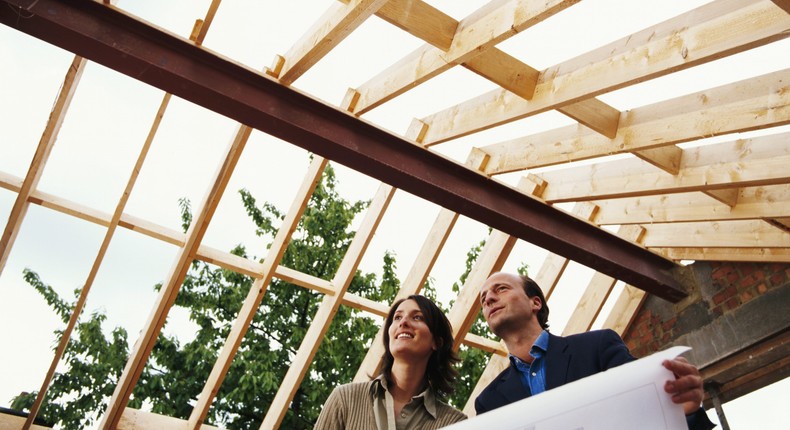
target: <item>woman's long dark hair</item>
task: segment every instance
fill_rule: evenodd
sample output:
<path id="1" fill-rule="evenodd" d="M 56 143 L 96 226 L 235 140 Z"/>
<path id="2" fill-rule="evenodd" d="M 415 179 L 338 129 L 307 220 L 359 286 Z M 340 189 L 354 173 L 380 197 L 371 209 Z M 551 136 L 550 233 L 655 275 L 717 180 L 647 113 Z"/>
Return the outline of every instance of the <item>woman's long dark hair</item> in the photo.
<path id="1" fill-rule="evenodd" d="M 454 392 L 454 382 L 459 373 L 453 366 L 461 360 L 453 350 L 453 340 L 451 324 L 440 308 L 429 299 L 421 295 L 411 295 L 406 298 L 396 301 L 391 307 L 385 322 L 383 339 L 385 350 L 382 373 L 389 384 L 391 380 L 391 372 L 394 360 L 389 347 L 389 329 L 393 322 L 394 315 L 399 305 L 406 300 L 415 300 L 423 315 L 436 344 L 437 348 L 430 356 L 425 375 L 429 385 L 437 396 L 443 400 Z"/>

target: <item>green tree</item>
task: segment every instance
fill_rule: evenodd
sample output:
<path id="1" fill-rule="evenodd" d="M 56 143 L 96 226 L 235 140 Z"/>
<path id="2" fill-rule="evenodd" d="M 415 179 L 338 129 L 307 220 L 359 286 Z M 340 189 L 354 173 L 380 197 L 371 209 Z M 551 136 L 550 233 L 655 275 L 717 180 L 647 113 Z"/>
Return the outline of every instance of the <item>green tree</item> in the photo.
<path id="1" fill-rule="evenodd" d="M 130 408 L 150 407 L 153 412 L 184 419 L 188 417 L 253 281 L 250 277 L 194 260 L 173 306 L 185 309 L 196 327 L 193 340 L 184 341 L 168 334 L 166 328 L 160 335 L 129 401 Z M 274 278 L 206 417 L 208 423 L 232 429 L 258 429 L 324 295 Z M 120 326 L 108 331 L 103 325 L 107 315 L 97 311 L 78 322 L 62 359 L 68 372 L 55 374 L 39 416 L 64 428 L 82 428 L 93 424 L 104 412 L 129 355 L 127 332 Z M 371 319 L 348 307 L 341 305 L 280 427 L 291 429 L 311 428 L 332 388 L 352 379 L 380 325 L 380 321 Z M 281 262 L 285 266 L 322 279 L 332 279 L 354 235 L 350 228 L 353 219 L 367 207 L 368 201 L 348 202 L 337 193 L 335 174 L 330 165 L 326 170 L 310 200 Z M 381 281 L 372 273 L 356 273 L 348 291 L 376 301 L 390 303 L 400 287 L 396 274 L 396 259 L 387 252 L 383 257 Z M 285 216 L 281 211 L 267 201 L 259 205 L 247 190 L 239 190 L 241 200 L 259 235 L 271 241 Z M 455 394 L 448 402 L 459 408 L 463 407 L 489 357 L 479 350 L 462 347 L 461 377 Z M 79 291 L 74 291 L 74 303 L 62 298 L 33 271 L 25 269 L 24 278 L 40 294 L 63 321 L 67 322 Z M 465 272 L 452 288 L 456 293 L 466 278 L 484 243 L 480 242 L 468 252 Z M 37 392 L 23 392 L 12 400 L 12 409 L 30 409 Z M 186 232 L 192 220 L 189 200 L 179 200 L 183 228 Z M 422 293 L 436 300 L 436 292 L 429 279 Z M 478 319 L 471 331 L 486 335 L 485 323 Z M 245 248 L 239 245 L 230 252 L 248 259 Z"/>
<path id="2" fill-rule="evenodd" d="M 196 327 L 193 339 L 185 343 L 163 330 L 129 402 L 130 407 L 150 406 L 154 412 L 186 419 L 207 378 L 252 282 L 250 277 L 194 260 L 173 306 L 185 308 Z M 256 314 L 209 412 L 206 422 L 234 429 L 258 428 L 287 370 L 291 358 L 301 343 L 323 295 L 274 278 Z M 39 416 L 64 428 L 81 428 L 94 422 L 104 410 L 129 354 L 127 333 L 121 328 L 115 328 L 107 336 L 102 326 L 107 316 L 95 311 L 86 321 L 83 317 L 76 327 L 63 359 L 70 371 L 55 375 Z M 354 235 L 350 228 L 353 218 L 368 206 L 368 201 L 349 202 L 337 194 L 335 172 L 330 166 L 326 170 L 310 200 L 281 262 L 285 266 L 319 278 L 332 279 Z M 332 388 L 351 380 L 381 322 L 358 315 L 358 311 L 341 306 L 301 386 L 297 391 L 281 427 L 292 429 L 311 428 Z M 394 256 L 385 254 L 381 282 L 372 274 L 356 273 L 349 287 L 350 292 L 384 302 L 391 301 L 399 288 Z M 258 204 L 247 190 L 240 190 L 241 199 L 260 236 L 274 237 L 284 215 L 270 203 Z M 26 270 L 24 276 L 64 321 L 68 320 L 73 304 L 62 298 L 34 272 Z M 31 407 L 36 392 L 22 393 L 13 399 L 11 407 L 22 410 Z M 182 199 L 180 203 L 184 230 L 192 219 L 189 202 Z M 231 252 L 247 258 L 244 246 L 238 246 Z"/>

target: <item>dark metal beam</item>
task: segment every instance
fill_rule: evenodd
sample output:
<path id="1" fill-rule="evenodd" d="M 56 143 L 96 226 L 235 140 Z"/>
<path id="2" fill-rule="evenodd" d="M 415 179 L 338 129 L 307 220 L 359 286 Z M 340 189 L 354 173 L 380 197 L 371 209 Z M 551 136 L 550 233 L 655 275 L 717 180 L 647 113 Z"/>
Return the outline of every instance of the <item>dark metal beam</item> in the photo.
<path id="1" fill-rule="evenodd" d="M 264 75 L 223 58 L 182 38 L 153 27 L 111 6 L 88 0 L 3 0 L 0 9 L 0 22 L 66 50 L 286 141 L 430 201 L 642 289 L 657 296 L 675 302 L 685 297 L 678 265 L 651 252 L 454 162 L 337 109 L 280 84 Z"/>

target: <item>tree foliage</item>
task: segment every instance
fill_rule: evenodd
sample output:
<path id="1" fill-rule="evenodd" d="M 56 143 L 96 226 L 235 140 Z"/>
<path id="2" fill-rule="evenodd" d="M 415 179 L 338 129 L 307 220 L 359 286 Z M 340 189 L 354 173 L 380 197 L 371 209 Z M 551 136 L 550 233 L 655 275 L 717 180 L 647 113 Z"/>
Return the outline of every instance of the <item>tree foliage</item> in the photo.
<path id="1" fill-rule="evenodd" d="M 180 339 L 163 329 L 129 401 L 130 408 L 149 408 L 156 413 L 186 419 L 206 381 L 253 281 L 250 277 L 194 260 L 173 306 L 186 310 L 195 328 L 193 339 Z M 258 429 L 324 295 L 274 278 L 228 371 L 207 416 L 207 423 L 233 429 Z M 128 336 L 123 327 L 105 328 L 106 315 L 96 310 L 86 318 L 82 316 L 65 351 L 63 361 L 68 372 L 56 373 L 39 416 L 64 428 L 81 428 L 92 425 L 104 411 L 129 355 Z M 352 379 L 381 323 L 345 306 L 341 306 L 288 410 L 281 427 L 291 429 L 311 428 L 332 388 Z M 312 196 L 280 264 L 318 278 L 331 280 L 355 234 L 350 227 L 354 218 L 366 208 L 369 202 L 348 202 L 337 193 L 334 170 L 329 165 Z M 381 302 L 390 303 L 400 287 L 395 271 L 395 257 L 388 252 L 384 257 L 381 280 L 371 273 L 356 273 L 349 287 L 349 292 Z M 270 239 L 275 236 L 285 214 L 267 201 L 260 205 L 248 190 L 240 190 L 241 199 L 258 235 Z M 464 358 L 461 381 L 449 403 L 462 408 L 488 358 L 481 350 L 465 349 L 460 352 Z M 38 292 L 65 323 L 75 305 L 61 297 L 34 272 L 26 269 L 24 279 Z M 12 400 L 12 409 L 29 409 L 35 398 L 36 392 L 24 392 Z M 189 201 L 180 199 L 182 226 L 186 232 L 192 219 Z M 482 247 L 482 243 L 470 251 L 462 283 Z M 250 259 L 244 246 L 240 245 L 230 252 Z M 435 297 L 435 291 L 429 281 L 423 293 Z M 472 330 L 482 333 L 478 320 Z"/>

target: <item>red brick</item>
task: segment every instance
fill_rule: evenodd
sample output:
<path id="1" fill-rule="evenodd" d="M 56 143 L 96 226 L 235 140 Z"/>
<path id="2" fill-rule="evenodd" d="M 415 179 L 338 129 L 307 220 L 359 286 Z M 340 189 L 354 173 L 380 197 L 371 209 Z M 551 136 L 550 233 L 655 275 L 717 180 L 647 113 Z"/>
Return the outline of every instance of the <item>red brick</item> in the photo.
<path id="1" fill-rule="evenodd" d="M 749 275 L 742 278 L 738 283 L 738 288 L 742 290 L 747 289 L 750 287 L 754 286 L 759 281 L 757 278 L 757 272 L 754 273 Z"/>
<path id="2" fill-rule="evenodd" d="M 728 310 L 732 310 L 736 308 L 740 305 L 740 302 L 737 297 L 731 297 L 726 303 L 727 308 Z"/>
<path id="3" fill-rule="evenodd" d="M 674 326 L 677 320 L 677 317 L 674 317 L 669 320 L 663 323 L 661 328 L 665 331 L 670 331 Z"/>
<path id="4" fill-rule="evenodd" d="M 760 294 L 764 294 L 768 289 L 764 282 L 762 283 L 757 286 L 757 292 Z"/>
<path id="5" fill-rule="evenodd" d="M 740 270 L 743 276 L 747 276 L 751 274 L 755 269 L 754 265 L 750 264 L 744 264 L 740 266 Z"/>
<path id="6" fill-rule="evenodd" d="M 718 305 L 725 301 L 729 298 L 737 294 L 737 290 L 733 287 L 729 287 L 724 290 L 718 293 L 713 296 L 714 305 Z"/>
<path id="7" fill-rule="evenodd" d="M 775 273 L 770 277 L 770 281 L 771 285 L 775 286 L 779 286 L 784 284 L 786 280 L 786 277 L 785 277 L 783 272 L 777 272 L 779 273 Z"/>
<path id="8" fill-rule="evenodd" d="M 753 294 L 751 292 L 747 291 L 741 293 L 740 298 L 741 303 L 745 303 L 752 299 L 753 298 Z"/>

